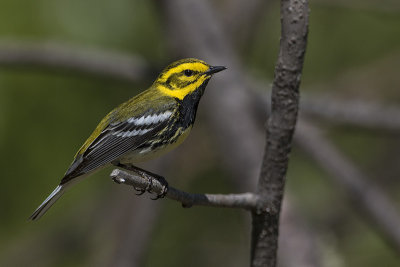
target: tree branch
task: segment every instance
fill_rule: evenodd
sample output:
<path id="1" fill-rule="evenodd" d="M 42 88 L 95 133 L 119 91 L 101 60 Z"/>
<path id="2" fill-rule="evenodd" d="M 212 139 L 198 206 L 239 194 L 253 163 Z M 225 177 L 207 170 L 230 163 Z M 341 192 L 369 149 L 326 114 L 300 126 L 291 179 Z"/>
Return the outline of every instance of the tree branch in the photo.
<path id="1" fill-rule="evenodd" d="M 279 57 L 275 69 L 275 76 L 272 91 L 272 98 L 271 114 L 268 121 L 265 151 L 257 190 L 260 198 L 259 206 L 252 214 L 253 221 L 252 242 L 252 266 L 276 266 L 276 260 L 278 239 L 279 217 L 285 182 L 285 176 L 288 164 L 288 158 L 291 148 L 291 142 L 297 118 L 299 102 L 299 87 L 307 41 L 308 25 L 308 0 L 281 0 L 281 40 Z"/>
<path id="2" fill-rule="evenodd" d="M 152 67 L 142 58 L 136 55 L 75 46 L 61 45 L 56 43 L 48 42 L 41 43 L 37 42 L 33 43 L 13 42 L 7 42 L 3 40 L 0 43 L 0 67 L 15 68 L 42 68 L 50 70 L 67 71 L 76 73 L 106 77 L 123 81 L 133 82 L 137 82 L 142 80 L 152 72 Z M 400 129 L 400 109 L 396 106 L 387 106 L 380 103 L 362 101 L 353 99 L 349 100 L 338 99 L 334 97 L 328 96 L 304 95 L 301 100 L 301 113 L 315 117 L 326 119 L 336 123 L 376 130 L 379 131 L 398 132 Z M 264 90 L 267 85 L 265 82 L 252 82 Z M 235 63 L 229 63 L 230 70 L 235 69 Z M 232 92 L 224 97 L 226 98 L 228 103 Z M 242 84 L 243 81 L 237 83 L 235 78 L 235 84 Z M 225 87 L 231 89 L 233 84 Z M 235 73 L 231 76 L 238 76 Z M 243 101 L 244 105 L 248 101 Z M 221 128 L 227 128 L 222 125 Z M 270 103 L 269 99 L 266 100 Z"/>
<path id="3" fill-rule="evenodd" d="M 299 121 L 296 133 L 294 137 L 296 142 L 306 152 L 329 173 L 334 181 L 344 188 L 351 199 L 357 211 L 362 211 L 363 215 L 373 224 L 382 238 L 395 249 L 400 253 L 400 216 L 395 206 L 376 185 L 366 179 L 366 175 L 354 166 L 350 160 L 345 157 L 335 146 L 321 135 L 317 127 L 303 119 Z"/>
<path id="4" fill-rule="evenodd" d="M 231 194 L 224 195 L 222 194 L 193 194 L 181 191 L 170 186 L 165 197 L 181 202 L 183 207 L 189 207 L 197 205 L 206 206 L 220 207 L 235 208 L 252 209 L 256 207 L 258 201 L 258 197 L 254 193 Z M 151 176 L 143 177 L 135 173 L 131 173 L 118 169 L 114 169 L 110 175 L 111 177 L 116 183 L 129 185 L 134 187 L 137 189 L 142 189 L 144 190 L 151 187 L 151 193 L 161 194 L 163 189 L 162 184 L 158 181 L 156 177 L 147 178 Z"/>
<path id="5" fill-rule="evenodd" d="M 388 198 L 386 193 L 381 190 L 380 187 L 369 181 L 368 177 L 360 170 L 333 144 L 326 138 L 323 135 L 318 127 L 303 114 L 309 115 L 308 111 L 304 112 L 300 111 L 297 129 L 294 135 L 294 142 L 329 174 L 331 179 L 345 189 L 350 198 L 349 201 L 354 207 L 354 211 L 362 211 L 360 215 L 366 220 L 374 226 L 373 229 L 384 240 L 396 250 L 400 252 L 400 232 L 398 226 L 400 223 L 400 216 L 395 204 Z M 352 112 L 359 113 L 358 115 L 374 129 L 396 130 L 396 123 L 390 125 L 388 120 L 382 118 L 383 122 L 379 122 L 378 118 L 387 114 L 390 116 L 395 116 L 398 111 L 400 117 L 400 111 L 395 107 L 387 108 L 376 103 L 370 105 L 376 109 L 378 114 L 373 113 L 372 108 L 368 108 L 369 104 L 363 101 L 359 101 L 361 107 L 366 107 L 364 111 L 360 111 L 348 101 L 344 101 L 343 110 L 340 110 L 341 103 L 336 99 L 330 99 L 322 100 L 321 105 L 324 101 L 328 107 L 334 113 L 338 112 L 350 117 Z M 265 94 L 258 91 L 253 98 L 257 113 L 264 115 L 265 111 L 265 106 L 271 107 L 271 101 Z M 309 108 L 308 101 L 303 101 L 307 96 L 302 96 L 300 107 L 303 110 Z M 320 97 L 312 97 L 315 105 L 318 105 Z M 329 112 L 325 112 L 322 104 L 319 110 L 328 115 Z M 363 124 L 361 125 L 354 121 L 355 125 L 362 127 L 367 127 Z M 397 117 L 390 118 L 395 122 Z M 388 122 L 387 127 L 384 126 L 386 121 Z M 318 112 L 314 110 L 316 117 Z M 370 121 L 369 115 L 372 117 Z M 340 123 L 344 123 L 338 119 Z"/>
<path id="6" fill-rule="evenodd" d="M 100 51 L 93 49 L 63 45 L 49 42 L 42 43 L 16 42 L 10 42 L 2 41 L 0 44 L 0 66 L 13 67 L 35 67 L 46 68 L 52 70 L 60 70 L 69 71 L 107 77 L 134 82 L 140 81 L 150 73 L 149 65 L 141 57 L 121 53 Z"/>
<path id="7" fill-rule="evenodd" d="M 301 106 L 301 113 L 311 116 L 329 120 L 330 122 L 334 122 L 352 126 L 360 127 L 375 130 L 393 132 L 400 132 L 400 107 L 384 105 L 376 102 L 368 102 L 354 99 L 350 100 L 340 99 L 328 95 L 324 96 L 319 96 L 307 95 L 306 97 L 302 97 Z"/>
<path id="8" fill-rule="evenodd" d="M 324 95 L 302 94 L 300 102 L 300 119 L 305 116 L 318 119 L 322 119 L 326 122 L 335 124 L 341 126 L 357 127 L 381 132 L 396 133 L 400 132 L 400 106 L 390 105 L 376 101 L 370 102 L 360 99 L 342 99 L 328 94 Z M 264 93 L 265 89 L 268 85 L 267 81 L 261 81 L 259 80 L 254 82 L 258 90 L 254 90 L 254 106 L 258 114 L 265 114 L 266 106 L 271 108 L 270 92 Z"/>

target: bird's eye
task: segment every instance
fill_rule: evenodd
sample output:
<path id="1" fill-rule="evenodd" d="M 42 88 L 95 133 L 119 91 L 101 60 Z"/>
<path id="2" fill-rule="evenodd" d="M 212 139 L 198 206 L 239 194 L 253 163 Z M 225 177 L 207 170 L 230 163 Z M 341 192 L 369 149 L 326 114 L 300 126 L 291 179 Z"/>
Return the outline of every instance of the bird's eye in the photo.
<path id="1" fill-rule="evenodd" d="M 188 69 L 187 68 L 184 72 L 185 76 L 189 76 L 188 77 L 193 75 L 193 71 Z"/>

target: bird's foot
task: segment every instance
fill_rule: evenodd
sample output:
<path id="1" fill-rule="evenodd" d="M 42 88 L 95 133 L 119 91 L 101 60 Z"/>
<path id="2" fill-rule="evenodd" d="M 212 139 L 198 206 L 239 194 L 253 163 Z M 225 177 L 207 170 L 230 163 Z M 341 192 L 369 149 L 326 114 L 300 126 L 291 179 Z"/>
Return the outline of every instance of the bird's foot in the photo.
<path id="1" fill-rule="evenodd" d="M 161 192 L 157 194 L 158 195 L 154 198 L 150 198 L 153 200 L 156 200 L 160 198 L 164 198 L 166 195 L 168 191 L 168 183 L 164 177 L 157 175 L 158 176 L 154 177 L 161 185 Z"/>
<path id="2" fill-rule="evenodd" d="M 161 186 L 161 192 L 156 194 L 158 195 L 154 198 L 150 198 L 153 200 L 156 200 L 160 198 L 164 198 L 166 195 L 168 191 L 168 183 L 165 178 L 159 175 L 142 169 L 130 164 L 124 164 L 117 162 L 113 164 L 124 169 L 134 172 L 143 178 L 147 179 L 148 181 L 146 188 L 142 188 L 134 187 L 134 189 L 138 192 L 137 195 L 141 195 L 145 193 L 146 191 L 153 194 L 155 185 L 154 184 L 154 180 L 157 180 Z"/>
<path id="3" fill-rule="evenodd" d="M 152 200 L 156 200 L 165 197 L 167 193 L 168 189 L 168 183 L 164 177 L 157 174 L 156 174 L 140 169 L 138 174 L 143 177 L 149 180 L 148 184 L 146 188 L 141 190 L 151 193 L 154 193 L 154 187 L 156 187 L 154 184 L 154 180 L 158 181 L 158 182 L 161 186 L 161 190 L 157 195 L 155 198 L 151 198 Z"/>

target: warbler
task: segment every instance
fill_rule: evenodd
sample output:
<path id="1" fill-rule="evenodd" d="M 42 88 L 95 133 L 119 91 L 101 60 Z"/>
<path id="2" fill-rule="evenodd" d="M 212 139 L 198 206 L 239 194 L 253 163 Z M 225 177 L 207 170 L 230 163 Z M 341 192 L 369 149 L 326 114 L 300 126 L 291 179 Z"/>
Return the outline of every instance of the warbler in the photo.
<path id="1" fill-rule="evenodd" d="M 172 63 L 161 72 L 150 88 L 120 105 L 105 116 L 76 154 L 71 165 L 66 172 L 60 183 L 55 189 L 34 212 L 29 218 L 33 220 L 40 218 L 63 194 L 70 187 L 83 178 L 104 167 L 111 164 L 123 167 L 127 164 L 132 164 L 148 160 L 172 149 L 182 143 L 189 133 L 194 123 L 199 102 L 212 75 L 227 68 L 223 66 L 211 66 L 204 61 L 192 58 L 187 58 Z M 133 166 L 139 170 L 143 170 Z"/>

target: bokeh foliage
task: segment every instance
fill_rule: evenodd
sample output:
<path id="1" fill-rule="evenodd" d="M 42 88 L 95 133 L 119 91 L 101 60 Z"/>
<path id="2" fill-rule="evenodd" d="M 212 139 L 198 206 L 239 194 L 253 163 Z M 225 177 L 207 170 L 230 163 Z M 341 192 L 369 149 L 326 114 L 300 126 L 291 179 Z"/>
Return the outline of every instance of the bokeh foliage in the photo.
<path id="1" fill-rule="evenodd" d="M 151 83 L 149 77 L 134 84 L 97 77 L 80 76 L 37 69 L 10 69 L 2 67 L 0 73 L 0 164 L 2 172 L 0 182 L 0 265 L 21 265 L 31 258 L 37 259 L 37 266 L 84 266 L 92 264 L 96 249 L 111 250 L 115 245 L 103 239 L 110 230 L 89 231 L 97 221 L 89 219 L 99 210 L 100 204 L 115 196 L 115 191 L 132 196 L 132 191 L 115 186 L 108 177 L 109 169 L 100 172 L 68 193 L 41 221 L 33 223 L 26 221 L 29 215 L 58 182 L 78 148 L 104 114 L 118 104 L 141 91 Z M 316 1 L 311 3 L 311 15 L 309 41 L 303 78 L 303 88 L 306 93 L 330 93 L 346 98 L 357 97 L 394 103 L 400 103 L 398 71 L 400 67 L 400 8 L 393 3 L 394 9 L 381 8 L 379 1 L 364 4 L 357 1 L 338 2 Z M 158 66 L 169 62 L 168 37 L 163 30 L 163 22 L 154 2 L 141 0 L 91 0 L 85 1 L 35 0 L 1 0 L 0 5 L 0 39 L 48 41 L 136 53 Z M 288 176 L 288 190 L 297 206 L 317 234 L 324 266 L 399 266 L 399 258 L 350 207 L 341 189 L 332 184 L 324 172 L 301 151 L 295 148 L 290 164 Z M 245 226 L 248 216 L 242 211 L 197 208 L 182 210 L 176 202 L 155 203 L 163 207 L 142 266 L 188 266 L 217 266 L 229 259 L 229 266 L 242 266 L 248 262 L 249 233 Z M 231 192 L 236 190 L 224 171 L 220 169 L 210 133 L 207 128 L 200 104 L 200 113 L 195 132 L 169 162 L 167 177 L 173 177 L 172 184 L 192 192 Z M 337 145 L 383 187 L 400 203 L 399 194 L 399 139 L 393 136 L 332 127 L 327 122 L 321 122 Z M 272 78 L 279 40 L 279 5 L 271 5 L 271 10 L 266 13 L 252 43 L 241 56 L 247 67 L 255 76 L 268 80 Z M 41 246 L 52 247 L 51 256 L 42 250 Z M 217 12 L 224 12 L 220 6 Z"/>

